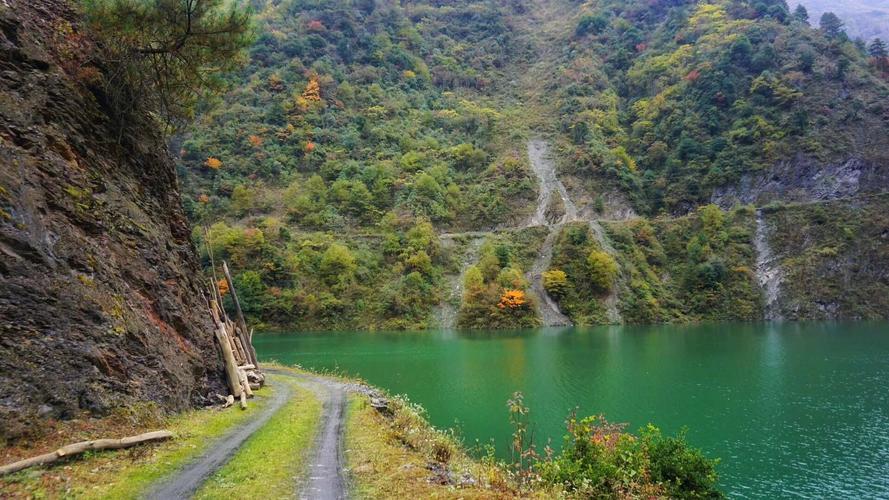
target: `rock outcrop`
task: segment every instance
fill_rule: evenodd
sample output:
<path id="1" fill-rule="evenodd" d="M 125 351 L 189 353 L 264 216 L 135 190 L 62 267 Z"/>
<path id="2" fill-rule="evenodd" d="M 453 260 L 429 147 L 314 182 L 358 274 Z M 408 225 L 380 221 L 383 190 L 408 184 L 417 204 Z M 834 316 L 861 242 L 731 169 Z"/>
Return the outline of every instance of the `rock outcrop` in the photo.
<path id="1" fill-rule="evenodd" d="M 208 391 L 222 388 L 222 368 L 213 343 L 212 326 L 199 288 L 197 259 L 181 204 L 174 168 L 156 126 L 145 116 L 131 118 L 123 129 L 114 126 L 100 88 L 90 84 L 104 70 L 87 37 L 78 34 L 76 18 L 63 0 L 6 0 L 0 3 L 0 423 L 0 440 L 16 439 L 40 427 L 41 418 L 68 419 L 86 413 L 98 416 L 120 407 L 151 401 L 171 411 L 197 404 Z"/>
<path id="2" fill-rule="evenodd" d="M 750 173 L 743 176 L 738 183 L 717 189 L 712 196 L 712 202 L 726 209 L 738 204 L 750 204 L 761 207 L 773 202 L 789 203 L 827 201 L 863 195 L 877 194 L 889 190 L 889 168 L 880 161 L 870 160 L 859 157 L 851 157 L 845 160 L 828 163 L 822 163 L 803 155 L 799 155 L 791 160 L 780 162 L 766 171 Z"/>

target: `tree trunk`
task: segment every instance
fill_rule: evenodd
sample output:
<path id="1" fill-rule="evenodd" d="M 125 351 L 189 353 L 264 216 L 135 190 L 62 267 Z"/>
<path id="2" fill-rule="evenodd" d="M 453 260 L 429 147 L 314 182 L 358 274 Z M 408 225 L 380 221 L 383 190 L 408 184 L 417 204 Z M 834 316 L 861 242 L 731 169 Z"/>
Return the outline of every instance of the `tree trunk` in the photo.
<path id="1" fill-rule="evenodd" d="M 155 431 L 121 439 L 101 439 L 76 443 L 65 446 L 55 451 L 9 464 L 4 466 L 0 466 L 0 476 L 16 472 L 33 466 L 49 464 L 63 458 L 78 455 L 88 451 L 126 448 L 143 443 L 168 439 L 174 437 L 170 431 Z"/>

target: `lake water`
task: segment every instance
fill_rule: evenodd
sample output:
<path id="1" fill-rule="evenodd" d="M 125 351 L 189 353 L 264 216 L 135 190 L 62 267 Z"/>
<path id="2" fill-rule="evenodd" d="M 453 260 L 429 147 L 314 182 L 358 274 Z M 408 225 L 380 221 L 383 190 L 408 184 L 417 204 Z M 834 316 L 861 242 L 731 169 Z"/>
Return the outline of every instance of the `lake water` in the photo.
<path id="1" fill-rule="evenodd" d="M 603 413 L 612 422 L 627 422 L 633 431 L 650 421 L 671 434 L 686 425 L 690 443 L 723 460 L 719 467 L 722 488 L 733 497 L 769 498 L 792 497 L 889 497 L 889 323 L 815 324 L 725 325 L 546 329 L 511 332 L 461 332 L 280 334 L 258 335 L 254 340 L 260 357 L 317 369 L 338 369 L 421 403 L 428 410 L 430 420 L 439 427 L 457 427 L 467 443 L 494 440 L 499 450 L 505 453 L 510 433 L 505 403 L 514 391 L 522 391 L 530 408 L 539 449 L 548 437 L 558 446 L 564 433 L 564 419 L 575 405 L 583 415 Z"/>

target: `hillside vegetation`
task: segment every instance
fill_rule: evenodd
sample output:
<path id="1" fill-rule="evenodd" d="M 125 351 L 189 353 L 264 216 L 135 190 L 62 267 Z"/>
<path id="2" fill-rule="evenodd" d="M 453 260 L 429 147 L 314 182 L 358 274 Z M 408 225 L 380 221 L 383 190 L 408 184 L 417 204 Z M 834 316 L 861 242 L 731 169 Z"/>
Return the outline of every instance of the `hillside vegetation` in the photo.
<path id="1" fill-rule="evenodd" d="M 269 327 L 308 329 L 422 328 L 451 325 L 511 327 L 536 325 L 544 298 L 533 291 L 534 280 L 545 280 L 550 297 L 576 323 L 689 321 L 762 318 L 764 306 L 758 277 L 754 207 L 733 208 L 733 202 L 762 203 L 764 191 L 794 192 L 794 201 L 814 202 L 882 192 L 889 162 L 887 65 L 838 31 L 814 29 L 782 1 L 646 1 L 494 0 L 444 2 L 254 0 L 258 33 L 245 69 L 231 78 L 231 91 L 202 110 L 197 124 L 174 141 L 187 210 L 198 228 L 193 235 L 209 265 L 209 252 L 232 263 L 247 315 Z M 538 204 L 539 180 L 528 159 L 528 139 L 548 140 L 566 196 L 551 197 L 545 208 L 551 237 L 530 222 Z M 584 234 L 585 223 L 602 219 L 603 233 Z M 888 287 L 877 275 L 866 275 L 878 290 Z"/>

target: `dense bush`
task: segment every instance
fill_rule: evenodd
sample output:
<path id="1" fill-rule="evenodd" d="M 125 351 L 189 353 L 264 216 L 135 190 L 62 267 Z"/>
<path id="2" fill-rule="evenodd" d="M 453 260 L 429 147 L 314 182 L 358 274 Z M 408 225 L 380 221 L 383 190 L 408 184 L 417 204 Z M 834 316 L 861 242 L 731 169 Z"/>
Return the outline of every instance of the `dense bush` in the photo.
<path id="1" fill-rule="evenodd" d="M 557 457 L 534 464 L 544 482 L 563 488 L 570 494 L 585 498 L 613 497 L 723 498 L 723 494 L 717 489 L 716 460 L 707 459 L 700 450 L 692 448 L 686 441 L 684 431 L 675 437 L 664 437 L 659 429 L 650 424 L 641 430 L 638 436 L 624 432 L 624 426 L 608 423 L 601 415 L 578 419 L 572 416 L 568 421 L 568 431 L 562 451 Z"/>
<path id="2" fill-rule="evenodd" d="M 687 441 L 685 429 L 675 436 L 664 436 L 658 428 L 650 424 L 634 434 L 625 431 L 625 425 L 609 423 L 602 415 L 579 418 L 573 412 L 566 421 L 567 431 L 561 451 L 556 456 L 548 446 L 545 455 L 538 453 L 533 437 L 531 411 L 525 403 L 522 393 L 515 393 L 507 403 L 513 433 L 510 450 L 512 459 L 507 465 L 521 487 L 533 491 L 543 491 L 562 498 L 724 498 L 723 494 L 718 488 L 717 460 L 709 459 L 698 449 L 691 447 Z"/>

